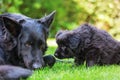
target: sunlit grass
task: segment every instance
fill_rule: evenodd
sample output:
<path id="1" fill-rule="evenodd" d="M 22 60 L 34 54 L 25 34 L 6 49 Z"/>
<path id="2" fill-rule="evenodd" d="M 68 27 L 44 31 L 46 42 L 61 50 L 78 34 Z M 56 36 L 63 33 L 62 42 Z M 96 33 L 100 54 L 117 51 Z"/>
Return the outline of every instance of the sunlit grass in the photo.
<path id="1" fill-rule="evenodd" d="M 51 38 L 47 40 L 47 43 L 49 47 L 53 47 L 51 46 L 56 47 L 57 45 L 55 39 Z"/>
<path id="2" fill-rule="evenodd" d="M 46 67 L 47 68 L 41 69 L 41 70 L 36 70 L 36 71 L 34 71 L 34 74 L 28 80 L 120 80 L 120 66 L 117 66 L 117 65 L 111 65 L 111 66 L 95 66 L 90 68 L 86 68 L 86 66 L 85 65 L 82 65 L 77 67 L 77 66 L 73 66 L 74 63 L 73 62 L 72 60 L 71 63 L 68 62 L 66 62 L 66 59 L 65 62 L 56 62 L 56 64 L 52 68 Z M 48 44 L 49 44 L 49 48 L 48 48 L 47 54 L 53 54 L 56 48 L 56 45 L 55 46 L 52 45 L 52 46 L 49 43 L 52 42 L 54 44 L 55 41 L 54 41 L 54 39 L 51 39 Z M 54 42 L 52 42 L 53 40 Z"/>

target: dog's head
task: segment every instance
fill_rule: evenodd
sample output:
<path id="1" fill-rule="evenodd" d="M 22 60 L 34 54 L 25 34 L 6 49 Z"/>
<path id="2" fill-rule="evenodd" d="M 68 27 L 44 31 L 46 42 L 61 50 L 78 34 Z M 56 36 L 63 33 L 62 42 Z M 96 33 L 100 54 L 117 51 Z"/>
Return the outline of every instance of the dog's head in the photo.
<path id="1" fill-rule="evenodd" d="M 26 67 L 32 69 L 40 68 L 44 66 L 45 64 L 43 58 L 43 56 L 47 48 L 46 40 L 47 40 L 48 35 L 50 26 L 53 20 L 55 12 L 52 12 L 52 13 L 40 19 L 36 19 L 26 18 L 26 19 L 24 18 L 19 21 L 20 22 L 12 21 L 14 20 L 7 18 L 9 17 L 3 17 L 4 22 L 6 26 L 5 28 L 6 28 L 12 37 L 14 37 L 15 41 L 16 41 L 16 45 L 18 49 L 18 56 L 21 56 L 23 60 Z"/>
<path id="2" fill-rule="evenodd" d="M 53 20 L 55 12 L 53 12 L 47 16 L 44 17 L 40 19 L 26 19 L 28 20 L 23 19 L 21 23 L 23 27 L 21 34 L 19 36 L 19 40 L 18 44 L 19 43 L 18 47 L 19 49 L 19 53 L 22 57 L 26 66 L 29 68 L 40 68 L 44 66 L 45 64 L 43 58 L 43 56 L 47 48 L 46 40 L 47 40 L 48 35 L 50 26 Z"/>
<path id="3" fill-rule="evenodd" d="M 77 34 L 76 35 L 73 31 L 69 31 L 65 30 L 67 31 L 59 31 L 56 35 L 56 42 L 58 46 L 58 48 L 56 50 L 54 55 L 56 55 L 54 56 L 61 59 L 66 58 L 73 58 L 75 54 L 74 52 L 77 52 L 75 51 L 79 44 L 80 44 L 80 40 L 79 35 L 78 37 L 76 36 Z"/>

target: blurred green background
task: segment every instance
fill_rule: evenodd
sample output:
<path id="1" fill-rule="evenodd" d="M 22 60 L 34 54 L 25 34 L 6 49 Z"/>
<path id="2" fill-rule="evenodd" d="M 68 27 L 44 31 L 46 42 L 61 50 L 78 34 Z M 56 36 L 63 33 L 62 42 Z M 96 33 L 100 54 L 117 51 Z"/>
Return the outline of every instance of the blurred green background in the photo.
<path id="1" fill-rule="evenodd" d="M 79 26 L 80 24 L 88 22 L 89 23 L 96 26 L 101 29 L 103 29 L 107 31 L 114 37 L 117 39 L 120 39 L 120 4 L 120 0 L 0 0 L 0 14 L 7 12 L 14 13 L 20 13 L 33 18 L 39 18 L 45 15 L 46 14 L 48 14 L 54 10 L 56 10 L 57 13 L 56 14 L 54 22 L 51 28 L 49 37 L 54 37 L 57 31 L 63 29 L 68 29 L 70 30 L 75 28 Z"/>

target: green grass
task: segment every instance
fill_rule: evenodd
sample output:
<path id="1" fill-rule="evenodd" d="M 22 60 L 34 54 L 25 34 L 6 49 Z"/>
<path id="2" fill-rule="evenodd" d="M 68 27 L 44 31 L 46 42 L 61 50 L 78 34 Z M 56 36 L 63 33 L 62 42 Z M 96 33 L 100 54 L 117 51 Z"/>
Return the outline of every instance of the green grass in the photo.
<path id="1" fill-rule="evenodd" d="M 115 65 L 107 66 L 95 66 L 90 68 L 86 68 L 85 65 L 83 65 L 76 67 L 78 66 L 73 66 L 73 59 L 71 63 L 68 63 L 65 59 L 65 62 L 57 62 L 52 68 L 46 67 L 43 69 L 38 70 L 34 71 L 33 75 L 27 79 L 30 80 L 120 80 L 120 66 Z M 49 46 L 48 51 L 45 53 L 49 54 L 53 54 L 56 48 L 56 44 L 53 42 L 56 42 L 52 39 L 51 38 L 48 42 Z"/>

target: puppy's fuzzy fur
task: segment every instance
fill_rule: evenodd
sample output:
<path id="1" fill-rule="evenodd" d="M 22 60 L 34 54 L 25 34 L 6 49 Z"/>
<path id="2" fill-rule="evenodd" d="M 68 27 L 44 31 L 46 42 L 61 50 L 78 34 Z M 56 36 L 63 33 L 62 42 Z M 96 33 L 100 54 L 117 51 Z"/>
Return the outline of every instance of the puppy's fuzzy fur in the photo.
<path id="1" fill-rule="evenodd" d="M 85 60 L 86 61 L 86 65 L 88 66 L 92 66 L 96 64 L 101 65 L 118 64 L 120 63 L 120 43 L 111 37 L 106 31 L 97 29 L 97 28 L 91 25 L 87 24 L 84 24 L 82 25 L 76 29 L 71 31 L 59 31 L 56 35 L 56 41 L 58 45 L 58 47 L 55 52 L 55 55 L 56 57 L 61 59 L 62 58 L 73 58 L 74 56 L 75 60 L 75 63 L 78 65 L 83 64 Z"/>

